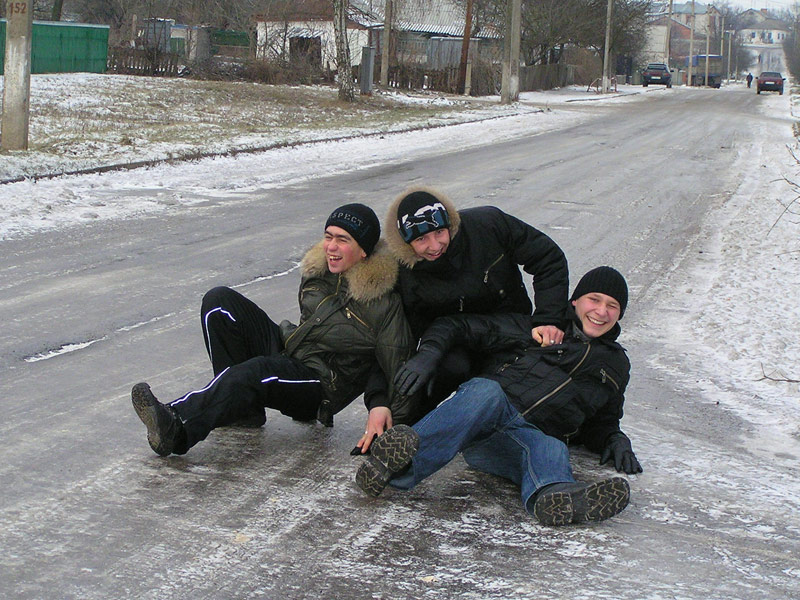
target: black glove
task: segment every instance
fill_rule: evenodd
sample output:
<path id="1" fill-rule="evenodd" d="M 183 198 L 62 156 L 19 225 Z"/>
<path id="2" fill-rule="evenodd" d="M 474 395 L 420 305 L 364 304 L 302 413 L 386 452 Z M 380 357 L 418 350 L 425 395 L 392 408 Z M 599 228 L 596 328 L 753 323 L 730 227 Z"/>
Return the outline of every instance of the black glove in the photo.
<path id="1" fill-rule="evenodd" d="M 640 473 L 644 471 L 632 450 L 632 446 L 630 440 L 625 434 L 620 432 L 609 437 L 600 459 L 600 464 L 603 465 L 613 457 L 615 469 L 619 472 L 624 472 L 628 474 Z"/>
<path id="2" fill-rule="evenodd" d="M 441 358 L 441 355 L 439 351 L 423 347 L 416 355 L 412 357 L 403 365 L 398 370 L 394 378 L 394 384 L 400 394 L 406 396 L 414 395 L 428 382 L 428 394 L 429 396 L 434 380 L 433 376 Z"/>

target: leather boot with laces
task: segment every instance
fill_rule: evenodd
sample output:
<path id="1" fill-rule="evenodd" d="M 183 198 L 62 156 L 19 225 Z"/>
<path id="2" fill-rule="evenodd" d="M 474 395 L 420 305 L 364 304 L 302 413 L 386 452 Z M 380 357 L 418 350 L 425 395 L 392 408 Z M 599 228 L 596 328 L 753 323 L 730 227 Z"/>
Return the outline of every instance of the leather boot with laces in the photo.
<path id="1" fill-rule="evenodd" d="M 133 386 L 132 393 L 132 403 L 137 415 L 147 428 L 147 435 L 148 441 L 153 451 L 162 456 L 168 456 L 172 453 L 184 432 L 182 423 L 177 415 L 170 406 L 160 403 L 151 391 L 150 386 L 143 382 Z"/>

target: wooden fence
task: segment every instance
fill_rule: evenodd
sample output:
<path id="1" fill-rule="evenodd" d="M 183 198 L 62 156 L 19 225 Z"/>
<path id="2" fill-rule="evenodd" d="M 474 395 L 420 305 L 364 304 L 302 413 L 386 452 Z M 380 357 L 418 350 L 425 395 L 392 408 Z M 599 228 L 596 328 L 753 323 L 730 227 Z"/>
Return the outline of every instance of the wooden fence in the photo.
<path id="1" fill-rule="evenodd" d="M 432 69 L 417 65 L 397 65 L 389 68 L 388 84 L 391 88 L 405 90 L 430 90 L 453 94 L 459 93 L 458 86 L 458 67 L 451 67 L 440 69 Z M 471 84 L 471 95 L 475 96 L 496 94 L 499 89 L 500 74 L 499 65 L 492 65 L 480 62 L 472 65 Z M 380 81 L 380 64 L 376 64 L 374 82 Z"/>
<path id="2" fill-rule="evenodd" d="M 524 91 L 547 90 L 561 87 L 565 87 L 575 82 L 575 67 L 572 65 L 557 63 L 555 64 L 537 65 L 520 67 L 520 91 Z"/>
<path id="3" fill-rule="evenodd" d="M 120 47 L 109 48 L 108 61 L 108 72 L 122 74 L 173 77 L 178 76 L 184 65 L 184 58 L 178 54 L 152 49 L 139 49 Z"/>

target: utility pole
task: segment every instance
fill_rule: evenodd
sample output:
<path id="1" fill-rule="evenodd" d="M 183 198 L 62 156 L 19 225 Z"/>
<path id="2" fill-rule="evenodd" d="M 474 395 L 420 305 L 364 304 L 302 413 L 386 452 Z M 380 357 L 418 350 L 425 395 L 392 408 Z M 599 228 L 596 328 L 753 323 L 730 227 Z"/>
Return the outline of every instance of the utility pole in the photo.
<path id="1" fill-rule="evenodd" d="M 613 0 L 608 0 L 606 25 L 604 49 L 602 87 L 602 93 L 609 93 L 609 78 L 608 74 L 609 64 L 609 49 L 611 33 L 611 23 Z"/>
<path id="2" fill-rule="evenodd" d="M 460 60 L 458 82 L 457 86 L 459 93 L 465 93 L 465 89 L 467 74 L 467 66 L 469 54 L 469 49 L 472 26 L 472 18 L 473 0 L 467 0 L 465 23 L 464 32 L 462 40 L 461 58 Z"/>
<path id="3" fill-rule="evenodd" d="M 509 104 L 519 99 L 519 66 L 521 23 L 521 0 L 511 0 L 508 5 L 505 42 L 504 47 L 504 60 L 502 70 L 501 93 L 501 104 Z"/>
<path id="4" fill-rule="evenodd" d="M 709 62 L 710 40 L 710 33 L 707 26 L 706 29 L 706 43 L 705 58 L 705 62 L 704 83 L 705 87 L 710 87 L 708 82 L 709 72 Z"/>
<path id="5" fill-rule="evenodd" d="M 687 73 L 688 79 L 687 83 L 689 86 L 693 86 L 693 71 L 694 49 L 695 20 L 695 1 L 692 0 L 691 24 L 690 35 L 690 43 L 688 71 Z"/>
<path id="6" fill-rule="evenodd" d="M 31 49 L 32 31 L 33 0 L 12 0 L 7 3 L 4 72 L 4 85 L 2 123 L 0 130 L 0 150 L 28 150 L 30 100 Z"/>
<path id="7" fill-rule="evenodd" d="M 665 56 L 664 62 L 668 68 L 670 67 L 671 45 L 671 26 L 673 10 L 673 0 L 670 0 L 669 3 L 668 16 L 666 26 Z"/>
<path id="8" fill-rule="evenodd" d="M 724 39 L 725 31 L 724 27 L 725 21 L 725 17 L 726 16 L 722 15 L 721 29 L 720 50 L 720 56 L 724 56 Z"/>
<path id="9" fill-rule="evenodd" d="M 728 82 L 730 82 L 731 70 L 731 61 L 732 47 L 733 35 L 734 31 L 729 31 L 728 55 L 727 68 L 727 76 Z"/>
<path id="10" fill-rule="evenodd" d="M 391 39 L 391 24 L 393 17 L 393 0 L 386 0 L 385 5 L 383 40 L 381 51 L 381 68 L 380 85 L 384 88 L 388 87 L 389 58 Z"/>

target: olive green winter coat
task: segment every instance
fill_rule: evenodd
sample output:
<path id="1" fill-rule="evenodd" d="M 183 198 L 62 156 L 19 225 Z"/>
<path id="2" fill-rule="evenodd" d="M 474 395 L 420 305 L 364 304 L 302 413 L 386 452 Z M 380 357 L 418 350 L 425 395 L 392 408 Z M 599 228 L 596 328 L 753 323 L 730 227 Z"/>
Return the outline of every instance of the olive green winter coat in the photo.
<path id="1" fill-rule="evenodd" d="M 404 315 L 399 295 L 395 290 L 398 268 L 384 241 L 379 241 L 373 253 L 366 259 L 340 274 L 333 274 L 328 269 L 322 242 L 311 248 L 301 263 L 302 280 L 299 295 L 301 314 L 299 326 L 284 321 L 281 325 L 286 353 L 316 371 L 326 392 L 320 414 L 335 414 L 364 392 L 367 380 L 377 370 L 381 370 L 389 386 L 387 397 L 394 423 L 406 423 L 412 411 L 408 399 L 397 394 L 392 383 L 396 371 L 414 350 L 415 343 Z"/>

